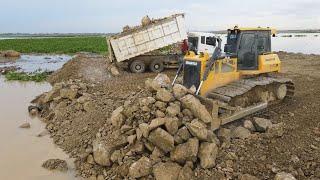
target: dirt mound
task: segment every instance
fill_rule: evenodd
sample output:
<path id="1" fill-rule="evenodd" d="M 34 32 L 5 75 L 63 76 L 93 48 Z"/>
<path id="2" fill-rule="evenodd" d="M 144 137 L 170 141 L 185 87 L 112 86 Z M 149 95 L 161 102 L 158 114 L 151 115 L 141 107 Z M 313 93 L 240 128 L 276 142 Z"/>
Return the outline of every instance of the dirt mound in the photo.
<path id="1" fill-rule="evenodd" d="M 148 73 L 142 74 L 134 74 L 126 73 L 108 79 L 102 83 L 96 83 L 81 79 L 75 79 L 55 84 L 52 91 L 44 94 L 37 99 L 38 106 L 44 109 L 40 112 L 55 143 L 75 158 L 78 175 L 91 178 L 120 179 L 131 177 L 143 177 L 141 179 L 166 178 L 170 175 L 173 179 L 188 177 L 188 179 L 272 179 L 283 172 L 289 173 L 298 179 L 320 179 L 320 160 L 319 151 L 320 133 L 319 112 L 320 92 L 318 73 L 320 56 L 312 55 L 304 55 L 304 61 L 299 60 L 300 55 L 284 53 L 282 57 L 286 75 L 292 78 L 297 86 L 295 98 L 270 107 L 264 111 L 228 125 L 213 133 L 209 132 L 210 126 L 205 118 L 200 116 L 199 111 L 191 110 L 193 106 L 186 107 L 181 98 L 187 96 L 192 97 L 192 93 L 187 92 L 181 87 L 170 88 L 165 85 L 167 78 L 163 78 L 161 87 L 149 79 L 145 88 L 145 78 L 154 78 L 155 74 Z M 200 156 L 211 156 L 216 154 L 216 158 L 204 158 L 215 162 L 213 167 L 204 169 L 206 162 L 201 162 Z M 203 148 L 218 146 L 217 155 L 215 149 L 209 153 L 200 153 L 201 146 L 204 142 Z M 175 71 L 166 71 L 172 77 Z M 200 129 L 205 131 L 196 131 Z M 189 149 L 185 151 L 180 149 Z"/>
<path id="2" fill-rule="evenodd" d="M 77 56 L 65 64 L 64 64 L 62 68 L 55 72 L 50 76 L 48 77 L 47 81 L 52 85 L 59 82 L 67 81 L 70 79 L 80 79 L 84 81 L 84 82 L 88 82 L 101 83 L 107 81 L 110 77 L 111 79 L 111 74 L 107 71 L 109 64 L 107 63 L 107 59 L 103 58 L 92 57 L 84 55 L 77 55 Z"/>

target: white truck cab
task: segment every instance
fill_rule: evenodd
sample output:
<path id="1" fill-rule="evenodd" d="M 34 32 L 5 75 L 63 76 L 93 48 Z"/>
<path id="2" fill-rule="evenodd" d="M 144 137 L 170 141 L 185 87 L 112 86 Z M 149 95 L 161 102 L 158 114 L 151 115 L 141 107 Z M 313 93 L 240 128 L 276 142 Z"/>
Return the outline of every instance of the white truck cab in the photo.
<path id="1" fill-rule="evenodd" d="M 212 33 L 202 32 L 189 32 L 188 35 L 188 43 L 190 50 L 194 51 L 197 55 L 198 54 L 202 52 L 206 52 L 210 54 L 208 55 L 212 55 L 217 45 L 217 40 L 216 35 Z"/>

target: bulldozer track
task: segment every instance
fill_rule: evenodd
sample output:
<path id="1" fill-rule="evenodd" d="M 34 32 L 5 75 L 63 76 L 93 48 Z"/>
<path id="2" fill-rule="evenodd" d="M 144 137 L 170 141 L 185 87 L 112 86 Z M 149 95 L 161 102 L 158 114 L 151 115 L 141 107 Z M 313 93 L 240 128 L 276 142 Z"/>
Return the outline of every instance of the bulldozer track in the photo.
<path id="1" fill-rule="evenodd" d="M 253 89 L 259 86 L 261 87 L 265 87 L 272 84 L 285 84 L 287 88 L 287 92 L 285 98 L 289 98 L 293 97 L 295 89 L 294 83 L 293 83 L 291 79 L 280 77 L 268 77 L 261 76 L 257 77 L 244 79 L 239 80 L 226 85 L 215 89 L 206 96 L 209 98 L 217 99 L 224 102 L 230 102 L 233 98 L 241 96 Z"/>

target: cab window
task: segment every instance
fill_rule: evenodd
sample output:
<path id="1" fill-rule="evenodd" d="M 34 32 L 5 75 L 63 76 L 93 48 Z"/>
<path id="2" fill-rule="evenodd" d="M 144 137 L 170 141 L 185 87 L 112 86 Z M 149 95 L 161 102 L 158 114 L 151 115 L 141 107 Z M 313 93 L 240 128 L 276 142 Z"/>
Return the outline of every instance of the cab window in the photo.
<path id="1" fill-rule="evenodd" d="M 205 36 L 201 36 L 201 44 L 205 44 Z"/>

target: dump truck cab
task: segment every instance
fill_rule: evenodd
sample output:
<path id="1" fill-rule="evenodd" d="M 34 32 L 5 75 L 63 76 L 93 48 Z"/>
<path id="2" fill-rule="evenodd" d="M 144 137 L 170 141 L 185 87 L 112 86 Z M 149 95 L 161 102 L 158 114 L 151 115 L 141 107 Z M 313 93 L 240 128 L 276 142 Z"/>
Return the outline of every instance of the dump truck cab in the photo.
<path id="1" fill-rule="evenodd" d="M 216 35 L 212 33 L 202 32 L 189 32 L 188 35 L 188 44 L 190 48 L 190 50 L 194 52 L 195 54 L 199 54 L 202 52 L 206 52 L 210 55 L 212 55 L 217 45 L 217 39 Z"/>

